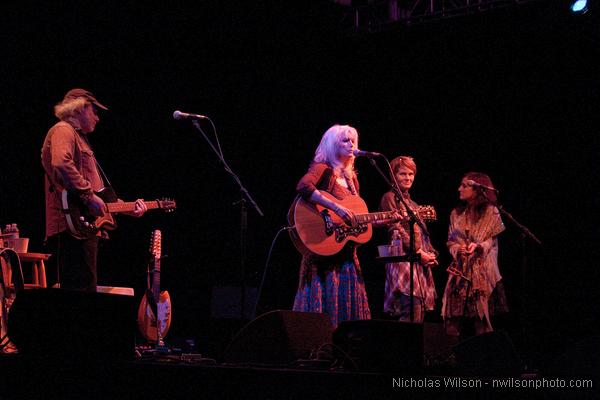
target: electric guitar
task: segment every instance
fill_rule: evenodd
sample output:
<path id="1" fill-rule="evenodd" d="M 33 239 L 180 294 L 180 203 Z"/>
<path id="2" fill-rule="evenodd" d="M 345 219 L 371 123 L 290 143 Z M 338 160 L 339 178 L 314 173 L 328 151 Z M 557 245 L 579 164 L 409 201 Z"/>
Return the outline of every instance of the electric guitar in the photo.
<path id="1" fill-rule="evenodd" d="M 156 341 L 158 346 L 164 346 L 162 339 L 167 335 L 171 322 L 171 304 L 169 292 L 160 290 L 160 272 L 161 250 L 161 230 L 154 230 L 152 235 L 150 252 L 151 250 L 153 268 L 152 273 L 153 278 L 151 287 L 146 292 L 142 299 L 138 309 L 138 325 L 141 335 L 149 341 Z"/>
<path id="2" fill-rule="evenodd" d="M 62 191 L 61 199 L 63 211 L 65 215 L 69 229 L 72 235 L 79 239 L 89 238 L 95 236 L 100 229 L 110 230 L 114 230 L 117 226 L 113 213 L 131 212 L 135 210 L 135 202 L 119 202 L 116 194 L 111 187 L 106 187 L 95 193 L 105 202 L 107 209 L 102 217 L 95 217 L 90 214 L 88 209 L 77 195 L 66 190 Z M 176 207 L 175 201 L 164 199 L 166 200 L 144 201 L 148 209 L 161 209 L 167 212 L 173 211 Z"/>
<path id="3" fill-rule="evenodd" d="M 340 201 L 328 193 L 321 190 L 321 194 L 351 210 L 354 214 L 355 226 L 349 226 L 332 210 L 317 204 L 309 202 L 299 197 L 293 203 L 288 214 L 289 223 L 295 228 L 289 232 L 292 240 L 298 251 L 304 254 L 312 253 L 324 256 L 334 255 L 342 249 L 349 240 L 359 244 L 364 244 L 372 238 L 372 222 L 393 222 L 398 220 L 396 211 L 389 211 L 369 213 L 365 201 L 357 195 L 350 195 Z M 417 212 L 423 221 L 435 219 L 435 210 L 430 206 L 422 206 Z"/>

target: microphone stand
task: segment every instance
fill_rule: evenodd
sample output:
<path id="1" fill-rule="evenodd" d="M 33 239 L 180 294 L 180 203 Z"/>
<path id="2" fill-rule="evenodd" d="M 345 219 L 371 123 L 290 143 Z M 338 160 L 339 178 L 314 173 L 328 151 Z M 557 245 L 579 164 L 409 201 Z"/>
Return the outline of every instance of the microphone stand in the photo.
<path id="1" fill-rule="evenodd" d="M 521 269 L 521 299 L 523 303 L 521 306 L 522 307 L 521 316 L 521 333 L 523 337 L 523 348 L 531 352 L 531 348 L 528 337 L 533 332 L 525 332 L 529 330 L 531 325 L 528 312 L 522 312 L 530 307 L 526 306 L 525 295 L 529 292 L 525 287 L 528 277 L 527 255 L 525 238 L 527 237 L 537 244 L 542 246 L 542 242 L 526 227 L 520 223 L 496 201 L 491 201 L 487 194 L 486 190 L 482 189 L 483 196 L 494 206 L 499 210 L 499 212 L 515 225 L 521 233 L 522 240 L 520 241 L 522 254 Z M 531 364 L 531 359 L 527 359 L 526 362 L 529 361 Z M 531 357 L 530 353 L 528 356 Z"/>
<path id="2" fill-rule="evenodd" d="M 415 214 L 404 199 L 390 164 L 385 156 L 381 155 L 387 163 L 390 175 L 394 181 L 393 184 L 375 162 L 372 157 L 368 157 L 371 164 L 379 173 L 391 188 L 399 202 L 402 203 L 409 217 L 409 253 L 407 257 L 409 262 L 410 280 L 410 284 L 409 288 L 410 292 L 410 323 L 414 322 L 414 297 L 413 293 L 414 287 L 414 265 L 416 261 L 420 261 L 420 257 L 415 252 L 415 224 L 418 224 L 424 234 L 429 235 L 425 225 L 421 219 Z"/>
<path id="3" fill-rule="evenodd" d="M 193 120 L 193 124 L 201 133 L 206 141 L 222 163 L 226 172 L 228 172 L 237 184 L 241 194 L 240 200 L 233 203 L 235 205 L 240 205 L 240 288 L 241 292 L 240 299 L 240 321 L 243 321 L 245 316 L 245 291 L 246 289 L 245 276 L 247 248 L 247 230 L 248 226 L 247 217 L 247 203 L 249 203 L 259 216 L 264 217 L 263 213 L 250 194 L 244 186 L 239 178 L 229 166 L 223 155 L 217 137 L 217 142 L 218 150 L 213 144 L 206 134 L 202 129 L 198 120 Z M 211 124 L 216 135 L 216 130 L 210 118 L 207 118 Z"/>

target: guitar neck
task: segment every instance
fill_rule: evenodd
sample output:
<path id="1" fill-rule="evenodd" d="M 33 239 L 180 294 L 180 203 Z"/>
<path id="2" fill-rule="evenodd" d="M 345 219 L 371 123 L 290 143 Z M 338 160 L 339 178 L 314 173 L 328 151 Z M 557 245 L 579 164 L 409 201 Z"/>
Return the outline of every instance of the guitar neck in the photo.
<path id="1" fill-rule="evenodd" d="M 160 257 L 158 257 L 154 262 L 153 280 L 152 285 L 152 291 L 155 299 L 158 301 L 160 294 Z"/>
<path id="2" fill-rule="evenodd" d="M 135 202 L 114 202 L 112 203 L 106 203 L 107 208 L 110 213 L 130 212 L 135 210 Z M 155 209 L 160 208 L 159 201 L 144 201 L 144 202 L 148 209 Z"/>
<path id="3" fill-rule="evenodd" d="M 394 212 L 390 211 L 383 212 L 378 212 L 362 214 L 355 214 L 355 218 L 357 223 L 371 223 L 384 220 L 392 219 L 394 216 Z"/>

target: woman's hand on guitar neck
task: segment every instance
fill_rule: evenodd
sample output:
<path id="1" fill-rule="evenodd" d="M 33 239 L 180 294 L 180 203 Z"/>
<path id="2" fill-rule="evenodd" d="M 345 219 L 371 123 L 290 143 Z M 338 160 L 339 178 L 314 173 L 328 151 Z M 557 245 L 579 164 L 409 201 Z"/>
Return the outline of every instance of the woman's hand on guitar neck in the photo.
<path id="1" fill-rule="evenodd" d="M 402 215 L 399 211 L 395 210 L 391 212 L 390 222 L 395 223 L 397 223 L 405 221 L 407 218 L 406 216 Z"/>

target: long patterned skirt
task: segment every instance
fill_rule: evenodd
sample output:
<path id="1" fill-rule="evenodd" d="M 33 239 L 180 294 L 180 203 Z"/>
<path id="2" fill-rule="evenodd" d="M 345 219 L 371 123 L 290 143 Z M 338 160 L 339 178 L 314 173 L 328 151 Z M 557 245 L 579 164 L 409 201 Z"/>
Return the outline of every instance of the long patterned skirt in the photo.
<path id="1" fill-rule="evenodd" d="M 325 313 L 329 315 L 334 329 L 341 322 L 347 320 L 362 320 L 371 318 L 364 282 L 353 260 L 343 262 L 339 265 L 328 265 L 326 269 L 321 265 L 313 264 L 309 260 L 303 259 L 300 283 L 295 298 L 293 311 L 314 312 Z"/>

